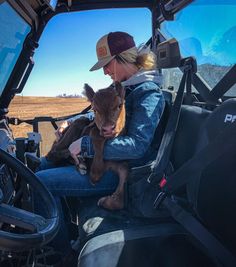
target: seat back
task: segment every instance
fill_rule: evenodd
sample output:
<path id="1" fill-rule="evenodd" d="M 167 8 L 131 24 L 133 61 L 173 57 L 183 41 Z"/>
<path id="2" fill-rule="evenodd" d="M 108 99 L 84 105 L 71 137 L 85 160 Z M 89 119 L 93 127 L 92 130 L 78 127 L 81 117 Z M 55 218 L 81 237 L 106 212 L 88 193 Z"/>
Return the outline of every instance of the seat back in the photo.
<path id="1" fill-rule="evenodd" d="M 236 214 L 235 216 L 236 205 L 236 152 L 234 148 L 222 154 L 215 160 L 209 164 L 206 168 L 187 184 L 187 190 L 188 198 L 196 213 L 205 226 L 228 248 L 236 255 Z M 231 99 L 226 101 L 219 107 L 214 110 L 211 115 L 207 117 L 200 130 L 198 136 L 198 141 L 195 149 L 196 151 L 202 148 L 212 140 L 226 128 L 229 124 L 234 123 L 234 119 L 236 114 L 236 99 Z"/>

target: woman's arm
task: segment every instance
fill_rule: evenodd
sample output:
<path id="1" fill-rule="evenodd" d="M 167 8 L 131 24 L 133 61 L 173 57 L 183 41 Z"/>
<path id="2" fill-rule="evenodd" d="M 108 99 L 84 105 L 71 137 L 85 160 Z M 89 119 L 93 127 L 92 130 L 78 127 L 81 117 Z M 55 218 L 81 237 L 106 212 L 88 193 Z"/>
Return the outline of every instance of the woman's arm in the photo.
<path id="1" fill-rule="evenodd" d="M 104 149 L 104 159 L 109 160 L 118 160 L 137 159 L 142 157 L 150 146 L 157 126 L 164 109 L 165 102 L 162 93 L 157 85 L 153 83 L 144 83 L 133 90 L 127 98 L 127 109 L 128 111 L 126 125 L 126 135 L 120 136 L 106 141 Z M 81 155 L 87 157 L 92 157 L 94 153 L 91 139 L 88 135 L 82 138 L 81 147 Z M 133 101 L 129 101 L 131 97 Z"/>

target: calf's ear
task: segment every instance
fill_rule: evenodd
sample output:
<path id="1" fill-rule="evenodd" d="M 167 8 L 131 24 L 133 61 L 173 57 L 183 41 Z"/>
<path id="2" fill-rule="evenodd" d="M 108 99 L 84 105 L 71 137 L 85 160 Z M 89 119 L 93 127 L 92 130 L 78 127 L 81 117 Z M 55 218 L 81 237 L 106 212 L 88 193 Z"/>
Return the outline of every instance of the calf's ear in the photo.
<path id="1" fill-rule="evenodd" d="M 88 99 L 91 103 L 93 100 L 93 98 L 95 93 L 93 89 L 92 90 L 92 86 L 91 88 L 88 84 L 85 84 L 84 87 L 84 94 Z"/>
<path id="2" fill-rule="evenodd" d="M 121 98 L 124 98 L 125 96 L 125 90 L 123 86 L 122 86 L 120 82 L 115 82 L 115 88 L 118 94 Z"/>

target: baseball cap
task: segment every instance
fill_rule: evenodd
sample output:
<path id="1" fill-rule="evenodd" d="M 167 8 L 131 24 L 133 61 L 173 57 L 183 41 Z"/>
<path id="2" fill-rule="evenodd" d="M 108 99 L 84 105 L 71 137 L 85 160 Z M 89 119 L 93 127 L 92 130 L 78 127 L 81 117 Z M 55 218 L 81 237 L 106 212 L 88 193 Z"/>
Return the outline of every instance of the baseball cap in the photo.
<path id="1" fill-rule="evenodd" d="M 98 61 L 90 70 L 91 71 L 97 70 L 103 67 L 107 64 L 117 55 L 131 48 L 135 47 L 135 43 L 132 36 L 125 32 L 122 32 L 118 31 L 116 32 L 111 32 L 108 34 L 99 39 L 96 46 L 96 50 Z"/>

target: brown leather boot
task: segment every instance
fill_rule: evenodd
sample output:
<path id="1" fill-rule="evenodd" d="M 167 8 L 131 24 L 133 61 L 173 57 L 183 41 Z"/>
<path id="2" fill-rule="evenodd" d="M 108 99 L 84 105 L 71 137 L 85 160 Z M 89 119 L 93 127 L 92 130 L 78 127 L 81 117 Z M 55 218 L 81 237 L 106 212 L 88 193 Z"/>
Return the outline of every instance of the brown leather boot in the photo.
<path id="1" fill-rule="evenodd" d="M 114 192 L 112 195 L 103 197 L 99 199 L 97 204 L 102 207 L 106 209 L 113 210 L 119 210 L 124 208 L 124 196 L 123 192 Z"/>

